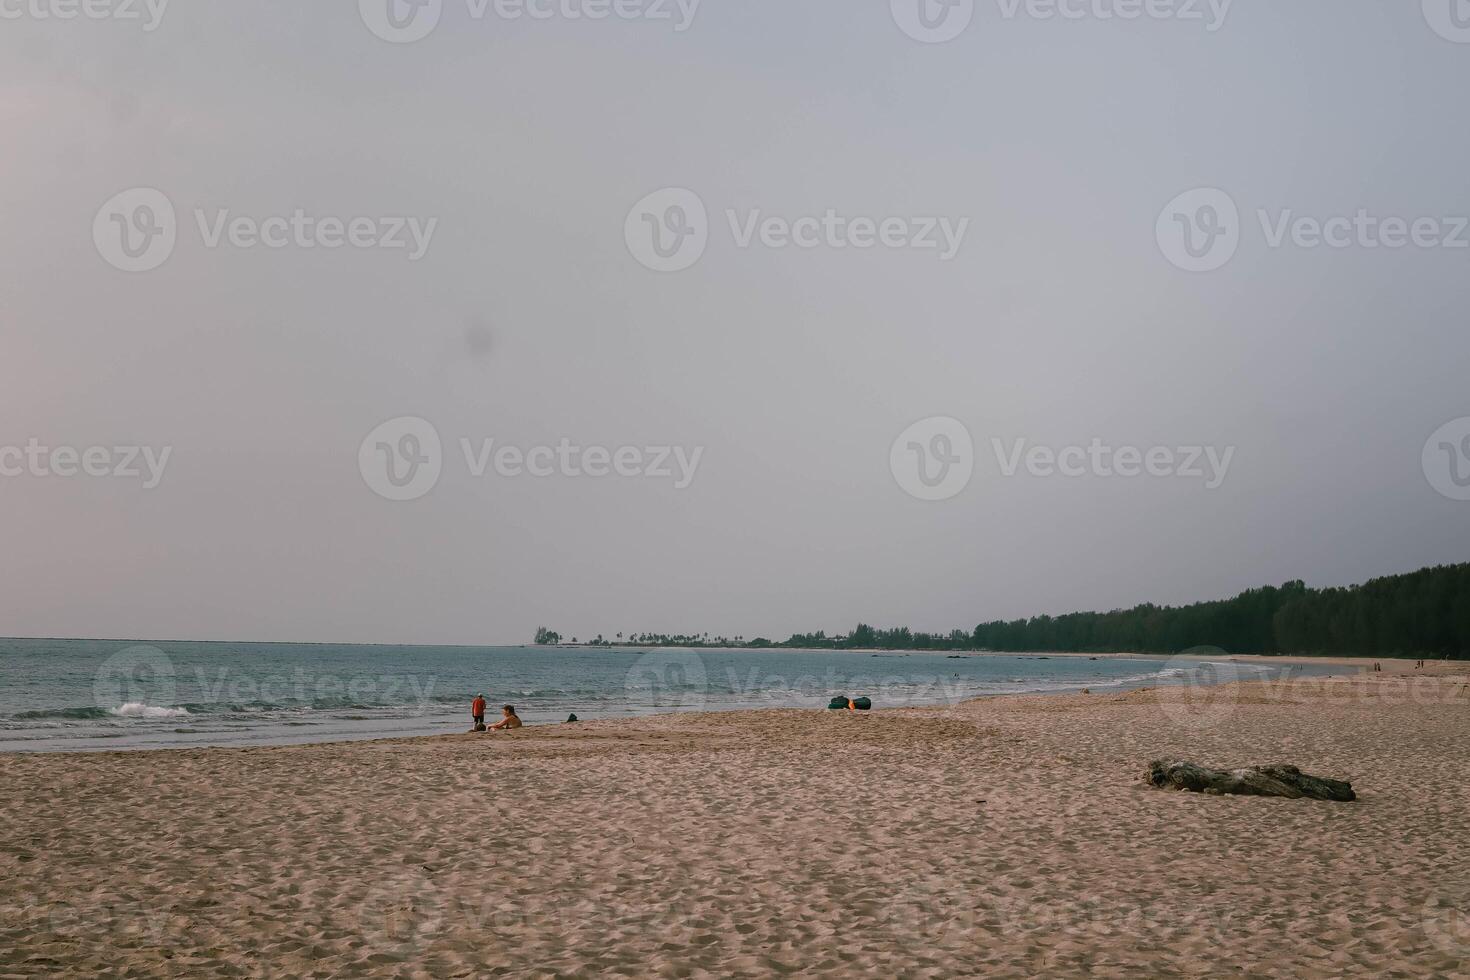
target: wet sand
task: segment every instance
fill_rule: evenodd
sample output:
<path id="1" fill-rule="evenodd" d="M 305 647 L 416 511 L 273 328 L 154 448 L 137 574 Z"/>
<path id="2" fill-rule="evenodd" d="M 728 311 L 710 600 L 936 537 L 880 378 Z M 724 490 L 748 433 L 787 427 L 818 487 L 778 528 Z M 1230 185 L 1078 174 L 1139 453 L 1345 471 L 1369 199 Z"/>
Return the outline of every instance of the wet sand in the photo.
<path id="1" fill-rule="evenodd" d="M 0 757 L 0 976 L 761 976 L 784 973 L 836 976 L 1470 975 L 1470 667 L 1384 661 L 1385 672 L 1301 681 L 1079 695 L 992 698 L 956 706 L 871 712 L 769 711 L 684 715 L 534 728 L 508 734 L 266 748 Z M 1148 789 L 1140 780 L 1149 760 L 1166 755 L 1219 767 L 1279 762 L 1354 782 L 1356 804 L 1205 796 Z"/>

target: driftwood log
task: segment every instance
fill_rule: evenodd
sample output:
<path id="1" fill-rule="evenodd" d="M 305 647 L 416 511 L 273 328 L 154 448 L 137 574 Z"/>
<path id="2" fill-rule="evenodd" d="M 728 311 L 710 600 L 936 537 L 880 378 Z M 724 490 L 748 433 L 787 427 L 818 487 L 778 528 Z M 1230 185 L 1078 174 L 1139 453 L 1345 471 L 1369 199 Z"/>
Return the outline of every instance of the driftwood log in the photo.
<path id="1" fill-rule="evenodd" d="M 1356 795 L 1349 782 L 1312 776 L 1304 773 L 1294 766 L 1280 765 L 1250 767 L 1225 771 L 1208 769 L 1187 761 L 1175 759 L 1153 760 L 1145 779 L 1155 787 L 1208 793 L 1216 795 L 1243 795 L 1281 797 L 1292 799 L 1306 798 L 1344 802 L 1356 800 Z"/>

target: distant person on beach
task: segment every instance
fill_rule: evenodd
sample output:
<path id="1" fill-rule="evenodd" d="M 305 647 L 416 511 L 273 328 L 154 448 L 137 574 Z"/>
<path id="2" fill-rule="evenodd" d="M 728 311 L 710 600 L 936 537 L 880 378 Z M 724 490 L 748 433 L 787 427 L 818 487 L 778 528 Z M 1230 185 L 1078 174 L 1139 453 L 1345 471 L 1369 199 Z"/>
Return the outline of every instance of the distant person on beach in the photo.
<path id="1" fill-rule="evenodd" d="M 488 728 L 493 731 L 517 729 L 524 726 L 521 720 L 517 715 L 513 705 L 503 705 L 503 719 Z"/>
<path id="2" fill-rule="evenodd" d="M 485 721 L 486 703 L 483 694 L 478 694 L 474 699 L 471 706 L 473 725 L 473 730 L 478 732 L 486 730 Z"/>

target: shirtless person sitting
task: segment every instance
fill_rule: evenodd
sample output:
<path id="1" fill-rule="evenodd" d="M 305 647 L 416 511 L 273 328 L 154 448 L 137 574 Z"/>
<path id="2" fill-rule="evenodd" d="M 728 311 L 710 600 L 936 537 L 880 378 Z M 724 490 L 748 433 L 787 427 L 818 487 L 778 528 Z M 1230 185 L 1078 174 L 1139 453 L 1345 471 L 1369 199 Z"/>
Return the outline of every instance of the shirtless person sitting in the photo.
<path id="1" fill-rule="evenodd" d="M 489 726 L 489 731 L 511 730 L 523 727 L 523 723 L 517 715 L 513 705 L 504 705 L 502 710 L 504 717 L 498 722 Z"/>

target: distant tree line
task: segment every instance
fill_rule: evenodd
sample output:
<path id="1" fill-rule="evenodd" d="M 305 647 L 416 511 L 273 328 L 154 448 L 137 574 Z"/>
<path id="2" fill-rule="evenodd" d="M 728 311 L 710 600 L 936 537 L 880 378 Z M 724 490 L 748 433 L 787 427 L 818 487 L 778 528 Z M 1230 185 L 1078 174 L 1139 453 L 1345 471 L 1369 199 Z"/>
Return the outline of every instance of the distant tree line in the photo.
<path id="1" fill-rule="evenodd" d="M 692 634 L 631 633 L 625 644 L 641 646 L 855 649 L 1020 652 L 1121 652 L 1176 653 L 1200 647 L 1214 647 L 1232 653 L 1470 658 L 1470 563 L 1434 567 L 1342 588 L 1310 589 L 1300 580 L 1245 591 L 1234 598 L 1175 607 L 1148 604 L 1107 612 L 1084 612 L 982 623 L 969 632 L 925 633 L 906 628 L 880 629 L 862 623 L 846 634 L 798 633 L 783 642 Z M 537 630 L 536 643 L 560 643 L 560 635 L 544 628 Z M 591 645 L 615 645 L 599 636 Z"/>
<path id="2" fill-rule="evenodd" d="M 579 643 L 576 637 L 571 638 L 571 644 L 590 646 L 710 647 L 725 647 L 767 648 L 781 645 L 764 638 L 747 639 L 743 636 L 728 637 L 705 634 L 627 633 L 618 632 L 612 641 L 600 634 L 585 643 Z M 563 643 L 561 634 L 540 626 L 535 632 L 535 644 L 540 645 L 554 645 Z"/>

